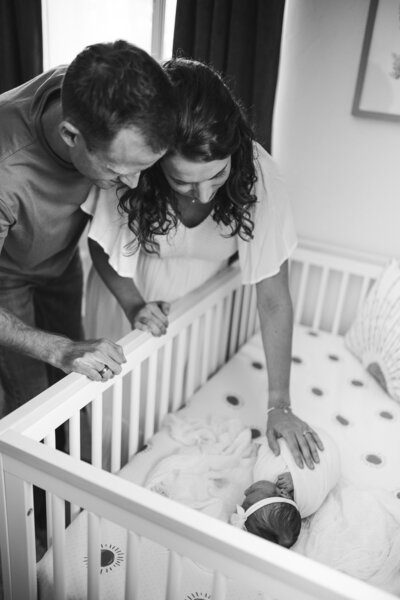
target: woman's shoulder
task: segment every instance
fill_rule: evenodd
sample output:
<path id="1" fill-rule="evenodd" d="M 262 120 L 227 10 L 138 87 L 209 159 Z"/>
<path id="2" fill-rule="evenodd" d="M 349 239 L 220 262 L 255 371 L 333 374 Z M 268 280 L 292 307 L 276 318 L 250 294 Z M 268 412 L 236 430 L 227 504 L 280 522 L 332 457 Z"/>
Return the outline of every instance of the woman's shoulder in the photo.
<path id="1" fill-rule="evenodd" d="M 253 158 L 256 171 L 258 178 L 261 176 L 270 178 L 270 177 L 278 175 L 278 169 L 276 163 L 270 154 L 262 145 L 255 141 L 253 143 Z"/>
<path id="2" fill-rule="evenodd" d="M 118 209 L 119 202 L 116 188 L 115 187 L 108 189 L 101 189 L 96 186 L 92 186 L 84 203 L 80 207 L 83 211 L 90 215 L 92 218 L 96 217 L 97 219 L 101 217 L 109 218 L 113 221 L 121 221 L 121 215 Z"/>

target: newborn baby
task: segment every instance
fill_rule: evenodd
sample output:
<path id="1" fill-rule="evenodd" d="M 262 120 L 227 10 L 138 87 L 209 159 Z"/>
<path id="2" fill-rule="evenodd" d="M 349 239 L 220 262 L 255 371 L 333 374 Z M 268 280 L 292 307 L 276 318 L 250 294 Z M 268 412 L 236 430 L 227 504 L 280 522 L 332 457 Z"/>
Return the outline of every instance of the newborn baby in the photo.
<path id="1" fill-rule="evenodd" d="M 301 519 L 308 517 L 317 511 L 329 493 L 339 481 L 340 473 L 340 461 L 338 449 L 333 441 L 325 431 L 314 427 L 324 444 L 324 451 L 320 453 L 320 462 L 315 464 L 314 469 L 298 467 L 285 441 L 280 438 L 280 456 L 275 456 L 269 446 L 266 438 L 260 438 L 257 442 L 259 446 L 257 459 L 253 471 L 253 483 L 245 492 L 245 499 L 231 519 L 232 524 L 285 547 L 291 547 L 297 540 L 301 527 Z"/>

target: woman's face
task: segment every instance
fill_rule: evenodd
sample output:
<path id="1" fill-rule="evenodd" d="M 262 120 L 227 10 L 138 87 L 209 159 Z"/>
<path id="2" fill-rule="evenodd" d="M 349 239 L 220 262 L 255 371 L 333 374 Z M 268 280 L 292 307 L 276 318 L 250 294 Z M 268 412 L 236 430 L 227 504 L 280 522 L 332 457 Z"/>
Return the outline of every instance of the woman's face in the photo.
<path id="1" fill-rule="evenodd" d="M 230 156 L 221 160 L 216 160 L 208 162 L 194 161 L 189 160 L 178 154 L 172 154 L 164 157 L 161 161 L 161 167 L 166 178 L 172 190 L 178 194 L 180 198 L 186 198 L 190 201 L 194 201 L 203 204 L 207 204 L 212 201 L 217 191 L 228 179 L 231 169 L 231 158 Z"/>

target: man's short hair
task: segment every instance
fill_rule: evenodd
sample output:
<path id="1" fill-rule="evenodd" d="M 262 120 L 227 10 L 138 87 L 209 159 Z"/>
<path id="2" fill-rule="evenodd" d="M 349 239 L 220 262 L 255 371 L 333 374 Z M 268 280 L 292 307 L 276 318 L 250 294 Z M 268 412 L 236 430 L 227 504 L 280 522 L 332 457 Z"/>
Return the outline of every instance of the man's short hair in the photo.
<path id="1" fill-rule="evenodd" d="M 164 150 L 171 145 L 175 127 L 175 115 L 172 89 L 167 76 L 160 65 L 145 51 L 123 40 L 110 43 L 99 43 L 86 47 L 72 62 L 67 69 L 63 82 L 61 96 L 64 118 L 68 120 L 81 132 L 89 149 L 93 150 L 108 145 L 120 129 L 134 126 L 139 129 L 148 144 L 155 153 Z"/>

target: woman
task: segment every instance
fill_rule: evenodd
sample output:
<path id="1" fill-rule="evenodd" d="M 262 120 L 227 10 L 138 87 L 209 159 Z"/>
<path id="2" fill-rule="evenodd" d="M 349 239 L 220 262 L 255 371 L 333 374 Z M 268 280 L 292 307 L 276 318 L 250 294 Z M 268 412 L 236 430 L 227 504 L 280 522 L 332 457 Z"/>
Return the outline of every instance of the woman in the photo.
<path id="1" fill-rule="evenodd" d="M 319 461 L 318 451 L 324 449 L 317 433 L 291 412 L 289 391 L 292 327 L 292 308 L 288 285 L 288 259 L 297 244 L 290 209 L 279 175 L 268 153 L 257 143 L 240 107 L 221 77 L 209 67 L 196 61 L 175 58 L 164 65 L 176 91 L 178 123 L 174 147 L 157 163 L 142 173 L 137 189 L 119 190 L 119 213 L 115 209 L 116 199 L 104 190 L 95 191 L 83 207 L 93 215 L 89 238 L 91 255 L 97 271 L 122 308 L 125 316 L 117 325 L 116 309 L 94 272 L 90 274 L 87 304 L 90 308 L 87 332 L 89 336 L 105 336 L 117 339 L 132 328 L 150 331 L 154 335 L 162 335 L 168 327 L 169 303 L 198 286 L 221 269 L 238 250 L 243 283 L 256 284 L 258 309 L 268 371 L 267 437 L 273 453 L 279 454 L 278 437 L 284 437 L 298 465 L 303 468 L 303 459 L 310 469 Z"/>

